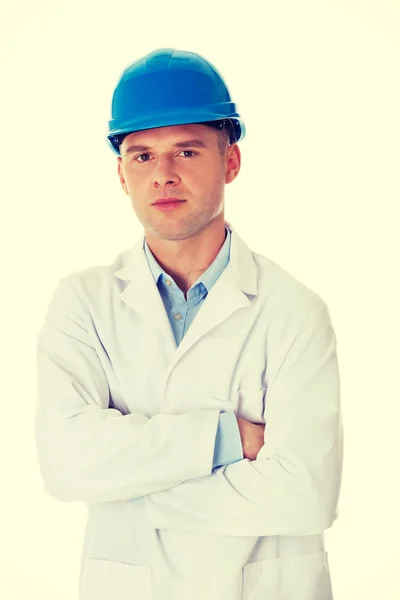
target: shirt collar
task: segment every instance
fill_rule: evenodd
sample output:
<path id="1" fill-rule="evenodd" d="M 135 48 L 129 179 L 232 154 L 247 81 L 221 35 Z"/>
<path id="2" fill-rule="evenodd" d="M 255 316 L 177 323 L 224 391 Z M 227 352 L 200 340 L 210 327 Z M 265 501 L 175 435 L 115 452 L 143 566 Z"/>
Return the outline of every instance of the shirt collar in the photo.
<path id="1" fill-rule="evenodd" d="M 230 251 L 231 233 L 228 227 L 225 225 L 226 234 L 225 241 L 218 254 L 215 259 L 204 273 L 193 283 L 191 287 L 200 283 L 202 283 L 206 288 L 209 291 L 228 263 L 230 258 Z M 155 258 L 148 245 L 145 236 L 144 239 L 143 246 L 152 274 L 157 285 L 161 276 L 163 284 L 165 279 L 171 279 L 171 276 L 164 271 Z"/>

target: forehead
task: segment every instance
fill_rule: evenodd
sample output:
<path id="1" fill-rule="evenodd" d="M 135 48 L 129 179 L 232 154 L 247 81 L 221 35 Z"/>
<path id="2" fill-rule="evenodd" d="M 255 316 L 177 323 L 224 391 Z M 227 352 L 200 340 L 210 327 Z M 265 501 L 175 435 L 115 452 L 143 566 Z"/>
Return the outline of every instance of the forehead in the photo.
<path id="1" fill-rule="evenodd" d="M 134 143 L 138 143 L 151 145 L 153 143 L 168 141 L 172 141 L 189 137 L 194 137 L 199 138 L 205 141 L 212 139 L 213 136 L 215 136 L 215 132 L 212 128 L 202 124 L 186 124 L 182 125 L 177 125 L 154 128 L 130 133 L 123 139 L 123 147 Z"/>

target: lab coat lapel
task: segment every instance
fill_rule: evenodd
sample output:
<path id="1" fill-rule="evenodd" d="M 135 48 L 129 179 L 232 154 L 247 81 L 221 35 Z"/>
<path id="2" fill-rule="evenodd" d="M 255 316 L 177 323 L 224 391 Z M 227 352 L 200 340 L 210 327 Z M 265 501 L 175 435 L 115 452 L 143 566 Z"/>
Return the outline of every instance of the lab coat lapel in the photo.
<path id="1" fill-rule="evenodd" d="M 232 266 L 229 262 L 227 266 L 224 270 L 209 292 L 200 310 L 193 321 L 177 349 L 175 359 L 178 360 L 195 343 L 210 330 L 218 325 L 238 309 L 248 306 L 250 302 L 247 297 L 241 290 L 234 276 Z"/>
<path id="2" fill-rule="evenodd" d="M 121 300 L 138 313 L 152 325 L 161 331 L 170 347 L 169 349 L 173 355 L 175 364 L 185 352 L 203 336 L 226 319 L 236 311 L 252 304 L 246 294 L 257 295 L 257 269 L 250 250 L 231 225 L 227 223 L 232 233 L 230 255 L 230 261 L 209 292 L 200 310 L 177 348 L 173 333 L 164 305 L 153 277 L 143 249 L 144 234 L 133 248 L 125 266 L 113 273 L 120 279 L 130 281 L 120 296 Z"/>
<path id="3" fill-rule="evenodd" d="M 124 267 L 114 272 L 115 276 L 120 279 L 129 282 L 120 295 L 120 299 L 136 312 L 152 326 L 158 328 L 163 334 L 169 347 L 168 351 L 176 352 L 176 343 L 163 302 L 147 261 L 143 247 L 144 239 L 144 234 L 140 239 L 133 248 Z"/>

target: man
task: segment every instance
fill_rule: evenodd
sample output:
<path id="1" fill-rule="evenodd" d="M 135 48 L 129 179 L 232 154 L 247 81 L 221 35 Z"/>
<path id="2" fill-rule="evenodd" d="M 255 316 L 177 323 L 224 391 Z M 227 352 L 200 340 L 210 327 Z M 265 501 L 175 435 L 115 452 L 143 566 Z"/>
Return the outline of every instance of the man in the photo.
<path id="1" fill-rule="evenodd" d="M 133 63 L 123 73 L 114 92 L 107 142 L 117 157 L 120 183 L 145 231 L 135 248 L 121 252 L 111 265 L 90 268 L 62 277 L 53 295 L 37 343 L 38 374 L 37 447 L 46 492 L 66 502 L 83 500 L 89 508 L 79 585 L 81 600 L 330 600 L 332 592 L 324 533 L 336 520 L 342 470 L 343 438 L 335 335 L 325 301 L 271 260 L 251 251 L 224 216 L 224 189 L 239 174 L 241 157 L 237 142 L 244 136 L 244 126 L 221 75 L 208 61 L 194 53 L 162 48 Z"/>

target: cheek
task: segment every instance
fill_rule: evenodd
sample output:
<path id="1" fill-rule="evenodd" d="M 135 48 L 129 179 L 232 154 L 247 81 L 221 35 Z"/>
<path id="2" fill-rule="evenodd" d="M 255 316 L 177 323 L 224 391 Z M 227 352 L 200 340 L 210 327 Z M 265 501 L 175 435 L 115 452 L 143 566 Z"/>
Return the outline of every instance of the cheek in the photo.
<path id="1" fill-rule="evenodd" d="M 139 176 L 131 171 L 127 170 L 125 173 L 125 180 L 126 184 L 131 196 L 138 198 L 140 198 L 147 186 L 148 178 L 145 176 Z"/>

